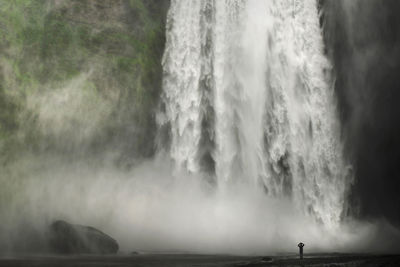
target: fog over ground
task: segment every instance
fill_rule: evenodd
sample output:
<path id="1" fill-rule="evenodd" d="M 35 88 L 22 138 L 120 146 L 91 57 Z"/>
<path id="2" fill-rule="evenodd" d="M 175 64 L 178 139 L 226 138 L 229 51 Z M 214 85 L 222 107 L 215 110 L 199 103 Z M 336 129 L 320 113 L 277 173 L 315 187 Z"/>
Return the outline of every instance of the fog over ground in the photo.
<path id="1" fill-rule="evenodd" d="M 2 213 L 1 244 L 3 254 L 35 252 L 44 253 L 46 249 L 46 226 L 56 219 L 97 227 L 118 240 L 121 252 L 126 253 L 133 251 L 183 253 L 191 252 L 200 253 L 226 253 L 242 255 L 259 255 L 281 253 L 295 253 L 298 240 L 307 243 L 307 252 L 362 252 L 389 253 L 398 252 L 399 231 L 383 220 L 367 222 L 347 221 L 338 228 L 328 229 L 296 210 L 289 199 L 278 199 L 267 197 L 264 192 L 240 184 L 225 190 L 217 190 L 213 188 L 201 178 L 186 173 L 172 174 L 170 162 L 161 156 L 153 161 L 145 162 L 130 171 L 122 171 L 111 166 L 78 162 L 67 164 L 56 159 L 41 158 L 39 163 L 31 158 L 19 163 L 19 168 L 27 168 L 32 174 L 20 184 L 19 193 L 7 211 Z"/>

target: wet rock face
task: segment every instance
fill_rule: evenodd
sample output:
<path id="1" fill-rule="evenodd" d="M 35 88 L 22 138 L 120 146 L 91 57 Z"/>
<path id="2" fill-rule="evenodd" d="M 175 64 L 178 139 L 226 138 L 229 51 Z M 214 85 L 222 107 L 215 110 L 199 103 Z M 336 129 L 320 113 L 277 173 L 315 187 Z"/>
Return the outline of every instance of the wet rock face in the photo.
<path id="1" fill-rule="evenodd" d="M 74 225 L 60 220 L 50 224 L 49 235 L 50 237 L 49 242 L 50 248 L 52 252 L 63 254 L 113 254 L 117 253 L 119 246 L 117 242 L 112 238 L 104 233 L 93 227 L 78 225 Z"/>
<path id="2" fill-rule="evenodd" d="M 392 0 L 383 1 L 365 0 L 320 0 L 323 11 L 322 20 L 326 47 L 334 65 L 335 71 L 335 90 L 337 97 L 344 137 L 348 154 L 352 159 L 355 172 L 355 179 L 351 193 L 351 197 L 350 212 L 368 219 L 386 217 L 390 222 L 400 228 L 400 196 L 399 192 L 400 184 L 398 162 L 400 155 L 400 115 L 400 104 L 400 81 L 398 77 L 400 69 L 400 1 Z"/>

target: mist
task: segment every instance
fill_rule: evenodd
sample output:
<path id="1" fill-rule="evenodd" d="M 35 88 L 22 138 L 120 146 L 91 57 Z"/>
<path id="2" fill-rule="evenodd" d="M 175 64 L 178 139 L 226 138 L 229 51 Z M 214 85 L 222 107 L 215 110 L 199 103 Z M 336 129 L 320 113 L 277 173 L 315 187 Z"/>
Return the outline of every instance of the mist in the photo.
<path id="1" fill-rule="evenodd" d="M 298 240 L 307 243 L 309 252 L 371 252 L 397 252 L 399 232 L 386 222 L 363 223 L 355 221 L 349 221 L 334 229 L 328 229 L 296 208 L 289 199 L 270 198 L 262 191 L 244 184 L 233 185 L 228 188 L 213 188 L 201 178 L 186 173 L 172 174 L 171 162 L 161 156 L 153 161 L 145 162 L 130 171 L 122 171 L 112 166 L 91 164 L 80 162 L 68 164 L 49 158 L 31 158 L 18 163 L 20 170 L 28 170 L 32 174 L 19 183 L 19 194 L 15 195 L 8 201 L 7 210 L 2 210 L 1 245 L 3 254 L 30 252 L 34 251 L 45 253 L 46 244 L 45 235 L 48 225 L 57 219 L 98 227 L 116 238 L 120 244 L 122 253 L 139 252 L 188 253 L 207 253 L 212 254 L 225 253 L 243 255 L 262 255 L 266 253 L 296 253 L 295 245 Z"/>

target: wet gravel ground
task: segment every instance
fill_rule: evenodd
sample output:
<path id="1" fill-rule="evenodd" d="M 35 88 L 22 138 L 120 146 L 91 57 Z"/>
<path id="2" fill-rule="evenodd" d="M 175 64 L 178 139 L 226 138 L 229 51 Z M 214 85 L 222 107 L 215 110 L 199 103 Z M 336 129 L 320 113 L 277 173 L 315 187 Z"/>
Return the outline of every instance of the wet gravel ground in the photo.
<path id="1" fill-rule="evenodd" d="M 63 267 L 81 267 L 85 266 L 98 267 L 96 266 L 104 267 L 147 266 L 151 267 L 155 266 L 159 267 L 182 266 L 246 266 L 248 267 L 255 266 L 322 266 L 326 267 L 347 266 L 355 267 L 360 266 L 371 267 L 375 266 L 390 267 L 400 267 L 400 255 L 382 255 L 360 254 L 320 254 L 306 255 L 303 260 L 299 260 L 296 256 L 246 257 L 223 255 L 199 255 L 181 254 L 177 255 L 165 254 L 140 254 L 136 255 L 97 256 L 91 255 L 69 256 L 17 256 L 0 257 L 0 266 L 15 267 L 19 266 L 42 267 L 58 266 Z"/>

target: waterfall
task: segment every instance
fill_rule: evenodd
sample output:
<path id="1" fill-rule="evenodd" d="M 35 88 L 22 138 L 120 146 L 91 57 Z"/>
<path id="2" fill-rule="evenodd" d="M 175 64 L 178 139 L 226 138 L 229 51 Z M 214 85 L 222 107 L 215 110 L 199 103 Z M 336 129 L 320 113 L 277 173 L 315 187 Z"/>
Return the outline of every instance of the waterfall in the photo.
<path id="1" fill-rule="evenodd" d="M 344 159 L 333 86 L 334 82 L 330 63 L 325 54 L 316 0 L 192 0 L 172 0 L 167 21 L 167 39 L 163 62 L 164 76 L 163 81 L 162 110 L 158 115 L 159 127 L 168 126 L 169 136 L 169 154 L 175 163 L 176 169 L 207 176 L 211 176 L 217 187 L 222 188 L 230 184 L 260 188 L 273 197 L 291 199 L 294 205 L 328 227 L 336 227 L 340 222 L 345 211 L 347 191 L 351 182 L 348 165 Z"/>

